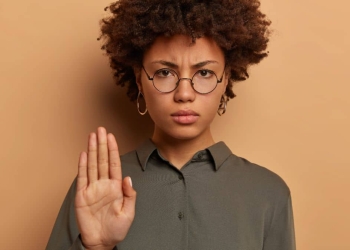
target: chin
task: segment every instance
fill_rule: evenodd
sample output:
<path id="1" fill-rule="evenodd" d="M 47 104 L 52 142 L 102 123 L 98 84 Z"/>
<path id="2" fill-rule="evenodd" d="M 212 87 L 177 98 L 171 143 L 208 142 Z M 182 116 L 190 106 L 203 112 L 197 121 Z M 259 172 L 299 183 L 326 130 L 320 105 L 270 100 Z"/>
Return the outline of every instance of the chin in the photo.
<path id="1" fill-rule="evenodd" d="M 198 130 L 198 128 L 194 128 L 188 127 L 184 126 L 186 127 L 172 129 L 171 131 L 164 131 L 166 135 L 177 140 L 191 140 L 196 139 L 200 137 L 205 135 L 204 130 Z"/>

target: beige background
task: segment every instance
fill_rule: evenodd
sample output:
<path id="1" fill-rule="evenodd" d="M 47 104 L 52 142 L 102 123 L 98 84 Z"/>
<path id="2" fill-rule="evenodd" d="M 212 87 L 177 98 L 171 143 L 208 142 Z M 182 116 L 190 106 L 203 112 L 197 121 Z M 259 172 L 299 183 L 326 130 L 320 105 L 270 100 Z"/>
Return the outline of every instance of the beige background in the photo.
<path id="1" fill-rule="evenodd" d="M 122 152 L 129 151 L 150 135 L 152 125 L 149 118 L 138 116 L 135 105 L 126 99 L 124 91 L 114 86 L 107 59 L 103 56 L 96 39 L 99 35 L 98 22 L 105 14 L 102 10 L 110 1 L 70 0 L 51 1 L 33 0 L 22 1 L 0 0 L 0 132 L 1 136 L 0 155 L 1 162 L 0 201 L 0 249 L 44 249 L 61 203 L 77 171 L 76 167 L 80 151 L 85 150 L 88 133 L 101 125 L 116 135 Z M 217 117 L 213 125 L 215 140 L 225 140 L 234 153 L 265 166 L 279 174 L 288 184 L 292 191 L 298 250 L 350 250 L 350 218 L 350 161 L 349 157 L 350 133 L 349 63 L 350 51 L 349 13 L 350 3 L 345 0 L 322 1 L 310 0 L 296 1 L 262 0 L 262 7 L 273 22 L 274 31 L 270 46 L 270 56 L 258 66 L 250 68 L 251 79 L 234 87 L 239 97 L 229 102 L 227 113 L 222 117 Z"/>

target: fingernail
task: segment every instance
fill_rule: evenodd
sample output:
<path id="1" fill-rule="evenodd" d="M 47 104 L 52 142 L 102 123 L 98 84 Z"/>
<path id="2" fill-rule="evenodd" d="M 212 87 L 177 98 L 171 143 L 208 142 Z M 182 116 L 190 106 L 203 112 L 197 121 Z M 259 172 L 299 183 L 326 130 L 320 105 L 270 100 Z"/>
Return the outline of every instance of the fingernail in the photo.
<path id="1" fill-rule="evenodd" d="M 132 188 L 132 181 L 130 176 L 129 179 L 130 185 Z"/>

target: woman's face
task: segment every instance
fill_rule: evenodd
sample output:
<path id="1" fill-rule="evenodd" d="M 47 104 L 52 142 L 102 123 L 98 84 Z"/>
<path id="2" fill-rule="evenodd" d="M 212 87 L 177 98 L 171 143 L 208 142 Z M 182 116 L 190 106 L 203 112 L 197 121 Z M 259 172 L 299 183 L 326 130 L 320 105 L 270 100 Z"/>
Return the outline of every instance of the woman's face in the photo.
<path id="1" fill-rule="evenodd" d="M 153 139 L 161 139 L 170 138 L 183 140 L 194 139 L 206 139 L 211 138 L 210 125 L 217 113 L 221 97 L 225 91 L 227 83 L 227 79 L 226 75 L 223 76 L 225 64 L 224 55 L 222 51 L 212 39 L 208 38 L 198 38 L 195 43 L 191 45 L 191 38 L 183 35 L 176 35 L 169 38 L 163 37 L 158 37 L 150 48 L 145 53 L 143 59 L 143 65 L 145 70 L 141 69 L 137 77 L 138 86 L 144 95 L 148 111 L 155 124 Z M 152 81 L 148 79 L 146 71 L 150 77 L 153 77 L 156 71 L 161 69 L 170 69 L 177 73 L 179 78 L 191 78 L 196 72 L 200 71 L 201 77 L 210 76 L 210 72 L 214 72 L 219 80 L 223 75 L 222 82 L 217 84 L 216 88 L 211 92 L 207 94 L 202 94 L 198 93 L 192 88 L 190 79 L 182 79 L 175 90 L 169 93 L 163 93 L 158 91 L 153 85 Z M 168 70 L 162 70 L 157 73 L 158 79 L 172 76 Z"/>

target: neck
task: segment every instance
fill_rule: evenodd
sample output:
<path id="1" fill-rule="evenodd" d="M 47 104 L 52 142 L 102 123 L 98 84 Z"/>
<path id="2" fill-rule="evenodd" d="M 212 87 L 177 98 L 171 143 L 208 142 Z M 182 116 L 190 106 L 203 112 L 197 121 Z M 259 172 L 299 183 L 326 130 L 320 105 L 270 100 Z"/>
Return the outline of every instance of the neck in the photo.
<path id="1" fill-rule="evenodd" d="M 176 167 L 176 168 L 181 169 L 185 163 L 186 163 L 192 158 L 195 153 L 208 147 L 215 143 L 211 134 L 210 129 L 201 135 L 194 138 L 187 139 L 175 138 L 170 136 L 166 134 L 158 133 L 155 131 L 152 137 L 152 141 L 157 147 L 162 156 L 167 159 L 170 163 Z"/>

